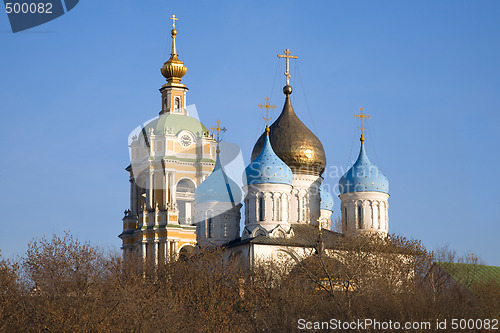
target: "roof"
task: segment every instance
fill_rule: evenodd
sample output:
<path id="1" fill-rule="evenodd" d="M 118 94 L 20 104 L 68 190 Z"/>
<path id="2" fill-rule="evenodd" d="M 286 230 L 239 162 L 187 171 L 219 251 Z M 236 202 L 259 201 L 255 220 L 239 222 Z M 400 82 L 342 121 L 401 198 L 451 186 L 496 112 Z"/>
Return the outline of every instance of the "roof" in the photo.
<path id="1" fill-rule="evenodd" d="M 217 154 L 215 166 L 213 171 L 198 187 L 195 191 L 195 203 L 210 202 L 240 203 L 242 199 L 242 195 L 240 187 L 232 180 L 225 173 L 221 164 L 219 155 Z"/>
<path id="2" fill-rule="evenodd" d="M 288 238 L 264 236 L 258 236 L 253 238 L 241 239 L 241 238 L 225 244 L 225 246 L 230 247 L 238 246 L 244 244 L 252 244 L 275 245 L 282 246 L 305 247 L 313 247 L 317 245 L 318 237 L 318 228 L 308 224 L 292 224 L 293 236 Z M 343 236 L 342 234 L 324 229 L 322 231 L 322 237 L 325 248 L 336 248 L 339 241 Z"/>
<path id="3" fill-rule="evenodd" d="M 199 138 L 203 136 L 208 133 L 207 129 L 198 119 L 182 114 L 163 113 L 159 117 L 152 120 L 144 126 L 141 136 L 145 133 L 149 134 L 149 129 L 154 129 L 154 135 L 162 135 L 166 132 L 171 134 L 178 135 L 181 131 L 185 130 L 189 131 Z"/>
<path id="4" fill-rule="evenodd" d="M 434 264 L 449 275 L 456 281 L 464 286 L 469 287 L 474 283 L 485 284 L 491 282 L 495 282 L 500 283 L 500 267 L 496 266 L 492 266 L 475 264 L 458 263 L 442 262 L 435 262 Z"/>
<path id="5" fill-rule="evenodd" d="M 364 144 L 361 144 L 360 152 L 358 158 L 354 164 L 339 181 L 339 190 L 341 194 L 355 192 L 379 192 L 388 193 L 389 188 L 389 184 L 388 180 L 377 167 L 371 163 L 365 151 Z"/>
<path id="6" fill-rule="evenodd" d="M 259 155 L 246 167 L 244 175 L 246 179 L 243 179 L 244 184 L 266 184 L 270 183 L 291 185 L 293 176 L 291 169 L 276 155 L 272 148 L 269 140 L 269 136 L 265 137 L 264 145 Z"/>
<path id="7" fill-rule="evenodd" d="M 308 248 L 314 248 L 318 246 L 319 236 L 318 227 L 310 224 L 303 224 L 295 223 L 291 225 L 293 232 L 293 236 L 286 238 L 282 237 L 258 236 L 251 238 L 242 239 L 240 238 L 222 245 L 229 248 L 239 246 L 245 244 L 256 244 L 276 246 L 301 247 Z M 356 250 L 360 250 L 361 241 L 365 242 L 366 235 L 360 235 L 361 239 L 356 239 L 356 237 L 346 236 L 344 234 L 325 229 L 322 229 L 322 248 L 327 249 L 343 250 L 347 251 Z M 373 248 L 370 244 L 363 243 L 362 247 L 362 251 L 370 251 L 382 253 L 397 253 L 403 255 L 417 255 L 415 251 L 397 245 L 381 248 L 379 243 L 373 244 Z M 376 239 L 381 239 L 376 235 L 371 235 Z"/>

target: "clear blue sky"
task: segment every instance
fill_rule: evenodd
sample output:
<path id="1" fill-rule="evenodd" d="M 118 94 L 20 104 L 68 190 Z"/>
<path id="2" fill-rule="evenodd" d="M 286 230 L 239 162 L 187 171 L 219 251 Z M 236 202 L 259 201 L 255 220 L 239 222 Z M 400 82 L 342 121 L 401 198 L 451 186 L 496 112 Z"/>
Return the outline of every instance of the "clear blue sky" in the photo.
<path id="1" fill-rule="evenodd" d="M 294 111 L 324 143 L 329 168 L 347 168 L 359 152 L 354 114 L 362 105 L 370 116 L 366 138 L 369 157 L 390 180 L 390 232 L 420 239 L 431 249 L 448 244 L 460 254 L 473 252 L 489 264 L 500 265 L 500 190 L 498 186 L 500 107 L 500 1 L 488 1 L 214 1 L 110 1 L 82 0 L 73 10 L 58 19 L 28 31 L 11 34 L 6 13 L 0 13 L 0 106 L 2 130 L 0 134 L 0 203 L 1 217 L 0 250 L 9 258 L 22 253 L 31 238 L 69 230 L 83 240 L 110 249 L 120 249 L 121 219 L 129 201 L 127 136 L 133 128 L 158 114 L 161 102 L 158 90 L 165 80 L 158 71 L 170 53 L 170 14 L 181 18 L 177 23 L 179 56 L 189 69 L 183 81 L 189 87 L 188 104 L 195 104 L 204 124 L 212 125 L 219 118 L 229 130 L 223 139 L 240 145 L 246 162 L 264 125 L 257 105 L 268 95 L 281 111 L 284 63 L 275 56 L 287 47 L 300 58 L 291 67 Z M 337 175 L 325 175 L 325 182 L 332 185 L 339 181 Z"/>

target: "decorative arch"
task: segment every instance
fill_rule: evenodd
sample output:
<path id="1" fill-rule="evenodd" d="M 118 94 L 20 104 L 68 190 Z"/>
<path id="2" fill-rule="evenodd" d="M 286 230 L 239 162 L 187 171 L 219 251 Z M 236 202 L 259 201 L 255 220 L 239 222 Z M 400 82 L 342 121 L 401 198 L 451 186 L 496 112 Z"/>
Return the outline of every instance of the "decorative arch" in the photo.
<path id="1" fill-rule="evenodd" d="M 176 195 L 176 199 L 179 212 L 179 224 L 190 225 L 194 224 L 194 194 L 196 187 L 195 182 L 191 179 L 187 177 L 182 177 L 184 178 L 179 179 L 175 187 Z"/>
<path id="2" fill-rule="evenodd" d="M 185 244 L 181 246 L 179 250 L 179 260 L 187 260 L 195 254 L 195 246 L 191 244 Z"/>
<path id="3" fill-rule="evenodd" d="M 280 226 L 278 226 L 272 231 L 271 236 L 277 238 L 284 238 L 286 237 L 286 233 L 284 229 Z"/>
<path id="4" fill-rule="evenodd" d="M 253 238 L 259 236 L 265 236 L 267 235 L 267 231 L 264 229 L 260 227 L 257 228 L 253 230 L 255 231 L 252 232 L 252 236 Z"/>
<path id="5" fill-rule="evenodd" d="M 197 187 L 195 182 L 191 178 L 187 177 L 182 177 L 177 181 L 176 186 L 179 186 L 180 183 L 184 181 L 185 182 L 189 183 L 189 182 L 191 183 L 190 186 L 192 185 L 194 188 L 195 190 L 196 188 Z"/>

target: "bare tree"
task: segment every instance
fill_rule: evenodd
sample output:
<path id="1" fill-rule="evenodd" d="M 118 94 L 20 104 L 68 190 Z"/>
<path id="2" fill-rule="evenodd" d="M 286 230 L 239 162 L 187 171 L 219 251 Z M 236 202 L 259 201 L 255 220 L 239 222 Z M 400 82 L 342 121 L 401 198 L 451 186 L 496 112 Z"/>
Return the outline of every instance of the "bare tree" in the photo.
<path id="1" fill-rule="evenodd" d="M 163 263 L 156 267 L 142 265 L 140 258 L 130 257 L 125 261 L 117 254 L 106 254 L 87 243 L 82 243 L 67 233 L 61 237 L 41 238 L 30 243 L 26 254 L 18 264 L 0 257 L 0 332 L 49 332 L 156 332 L 161 331 L 216 332 L 251 332 L 262 331 L 283 332 L 296 331 L 298 318 L 321 322 L 333 318 L 344 321 L 365 318 L 398 321 L 430 321 L 455 317 L 494 318 L 499 316 L 500 285 L 493 281 L 474 285 L 473 294 L 465 288 L 445 288 L 446 284 L 439 285 L 429 274 L 429 268 L 435 258 L 419 241 L 393 235 L 385 238 L 370 235 L 338 238 L 335 244 L 322 242 L 321 234 L 311 235 L 316 245 L 308 256 L 291 256 L 289 262 L 273 259 L 262 260 L 251 271 L 235 258 L 228 259 L 222 248 L 200 250 L 189 258 Z"/>

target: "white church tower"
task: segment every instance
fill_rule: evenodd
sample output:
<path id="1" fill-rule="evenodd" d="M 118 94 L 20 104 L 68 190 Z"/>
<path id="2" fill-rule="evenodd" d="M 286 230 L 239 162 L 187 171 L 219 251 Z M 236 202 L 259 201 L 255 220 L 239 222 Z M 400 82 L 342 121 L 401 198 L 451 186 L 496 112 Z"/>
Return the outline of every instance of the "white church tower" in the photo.
<path id="1" fill-rule="evenodd" d="M 219 145 L 217 145 L 215 166 L 212 173 L 199 185 L 195 192 L 195 203 L 196 238 L 198 247 L 210 247 L 219 246 L 234 240 L 240 238 L 240 233 L 241 205 L 242 196 L 240 187 L 232 180 L 226 174 L 221 163 Z M 220 143 L 219 134 L 220 131 L 227 131 L 219 126 L 220 122 L 217 120 L 217 142 Z"/>
<path id="2" fill-rule="evenodd" d="M 277 56 L 286 59 L 286 86 L 282 89 L 286 97 L 281 114 L 270 127 L 269 135 L 263 133 L 255 145 L 252 154 L 252 161 L 261 151 L 267 136 L 273 149 L 277 156 L 289 166 L 293 174 L 289 216 L 291 223 L 318 225 L 318 219 L 320 215 L 320 197 L 319 188 L 323 180 L 321 176 L 326 166 L 326 156 L 321 142 L 316 136 L 298 117 L 294 111 L 291 101 L 292 88 L 289 83 L 289 59 L 298 58 L 290 55 L 290 51 L 286 49 L 283 55 Z"/>
<path id="3" fill-rule="evenodd" d="M 339 181 L 339 189 L 341 202 L 342 228 L 344 234 L 371 233 L 377 233 L 383 235 L 387 235 L 389 229 L 388 222 L 388 211 L 389 185 L 388 180 L 377 167 L 370 162 L 365 150 L 363 132 L 363 120 L 370 117 L 364 114 L 361 107 L 361 113 L 355 116 L 361 118 L 361 144 L 359 156 L 354 164 Z"/>
<path id="4" fill-rule="evenodd" d="M 245 228 L 241 239 L 263 236 L 286 237 L 290 232 L 290 200 L 292 193 L 292 181 L 293 177 L 291 169 L 275 154 L 271 146 L 269 138 L 269 128 L 266 124 L 266 136 L 264 141 L 264 145 L 260 153 L 246 168 L 244 174 L 245 207 Z"/>

